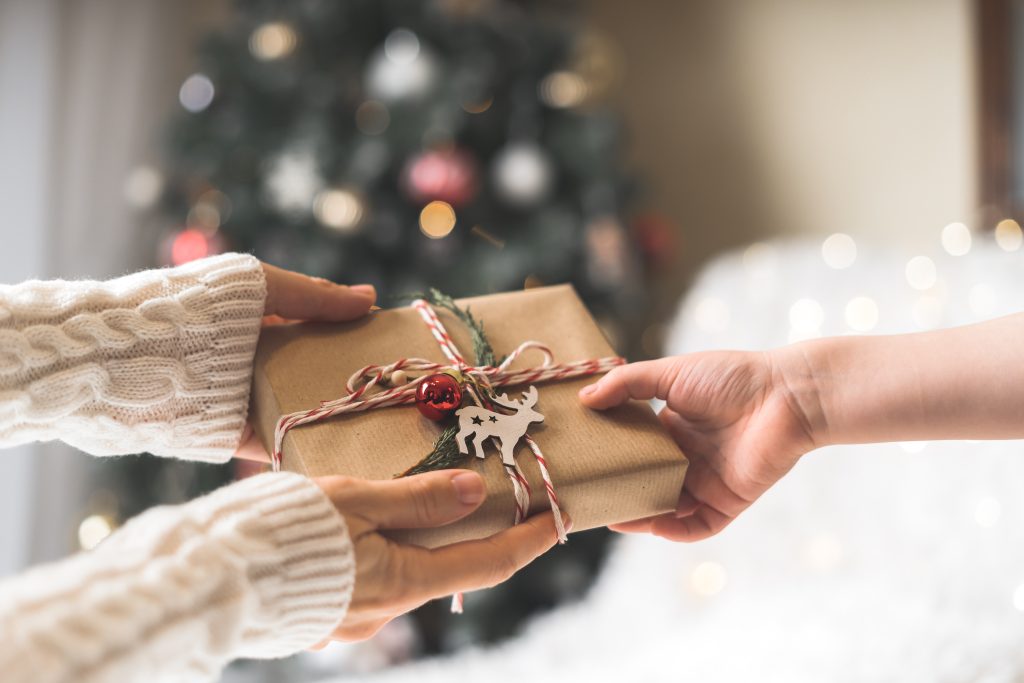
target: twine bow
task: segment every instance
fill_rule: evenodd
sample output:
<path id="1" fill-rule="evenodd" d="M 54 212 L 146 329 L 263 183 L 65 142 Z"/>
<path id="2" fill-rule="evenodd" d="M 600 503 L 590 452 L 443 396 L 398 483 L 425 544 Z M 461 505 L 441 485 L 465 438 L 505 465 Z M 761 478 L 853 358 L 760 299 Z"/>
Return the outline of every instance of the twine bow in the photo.
<path id="1" fill-rule="evenodd" d="M 421 298 L 411 304 L 424 321 L 450 363 L 438 363 L 420 358 L 404 358 L 388 365 L 368 365 L 353 373 L 346 384 L 348 394 L 335 400 L 324 401 L 316 408 L 284 415 L 277 422 L 271 460 L 274 472 L 281 469 L 283 440 L 290 429 L 339 415 L 414 403 L 418 384 L 436 371 L 457 370 L 472 381 L 466 384 L 470 395 L 479 406 L 485 401 L 473 388 L 474 383 L 489 393 L 496 387 L 562 380 L 602 373 L 625 363 L 624 359 L 616 356 L 557 364 L 549 347 L 537 341 L 525 341 L 497 366 L 473 366 L 468 364 L 429 303 Z M 538 465 L 553 514 L 559 541 L 563 544 L 567 540 L 556 493 L 542 451 L 528 433 L 524 438 Z M 531 489 L 518 464 L 505 465 L 506 474 L 512 484 L 516 501 L 514 524 L 519 524 L 525 517 L 529 508 Z M 532 350 L 540 351 L 544 360 L 539 366 L 513 371 L 510 366 L 526 352 Z M 385 388 L 398 370 L 427 373 L 401 384 Z M 461 596 L 457 596 L 452 611 L 461 611 Z M 382 388 L 379 392 L 369 393 L 375 387 Z"/>

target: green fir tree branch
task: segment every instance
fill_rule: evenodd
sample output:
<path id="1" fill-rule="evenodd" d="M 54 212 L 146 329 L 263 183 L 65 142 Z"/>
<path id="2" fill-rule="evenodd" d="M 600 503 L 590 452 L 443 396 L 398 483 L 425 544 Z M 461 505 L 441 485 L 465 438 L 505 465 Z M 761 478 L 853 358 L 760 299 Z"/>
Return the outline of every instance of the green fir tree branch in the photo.
<path id="1" fill-rule="evenodd" d="M 455 423 L 445 428 L 435 441 L 431 452 L 418 463 L 397 476 L 402 477 L 438 470 L 455 468 L 457 463 L 468 456 L 459 452 L 455 437 L 458 427 Z"/>
<path id="2" fill-rule="evenodd" d="M 477 365 L 495 366 L 499 363 L 483 328 L 483 324 L 474 317 L 469 309 L 461 309 L 451 297 L 436 289 L 430 288 L 426 293 L 416 296 L 424 299 L 433 306 L 444 308 L 457 317 L 468 329 L 470 333 Z M 459 452 L 455 437 L 458 431 L 458 424 L 449 424 L 437 438 L 431 451 L 415 465 L 396 477 L 403 477 L 443 469 L 450 469 L 469 455 Z"/>

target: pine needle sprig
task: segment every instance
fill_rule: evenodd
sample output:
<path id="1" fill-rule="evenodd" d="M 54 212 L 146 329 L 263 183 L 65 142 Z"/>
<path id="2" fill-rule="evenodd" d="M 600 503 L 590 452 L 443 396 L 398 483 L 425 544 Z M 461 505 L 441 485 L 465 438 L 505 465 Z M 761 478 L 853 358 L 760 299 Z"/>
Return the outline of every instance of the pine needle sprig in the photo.
<path id="1" fill-rule="evenodd" d="M 485 333 L 483 324 L 474 317 L 470 309 L 463 309 L 458 306 L 453 298 L 434 288 L 429 288 L 422 297 L 432 305 L 446 309 L 458 318 L 469 330 L 477 366 L 497 366 L 499 362 L 493 349 Z"/>
<path id="2" fill-rule="evenodd" d="M 451 425 L 444 429 L 435 441 L 431 452 L 415 465 L 411 467 L 396 477 L 404 477 L 437 470 L 452 469 L 462 460 L 469 457 L 468 454 L 463 454 L 459 452 L 455 437 L 458 431 L 458 425 Z"/>
<path id="3" fill-rule="evenodd" d="M 470 333 L 477 365 L 497 366 L 499 362 L 489 341 L 486 336 L 482 323 L 475 318 L 469 309 L 462 309 L 455 302 L 453 298 L 434 288 L 430 288 L 424 293 L 411 297 L 425 299 L 429 304 L 448 310 L 466 326 Z M 395 477 L 404 477 L 431 471 L 453 468 L 462 460 L 470 456 L 459 452 L 455 437 L 458 432 L 458 424 L 452 424 L 444 429 L 435 441 L 431 451 L 415 465 Z"/>

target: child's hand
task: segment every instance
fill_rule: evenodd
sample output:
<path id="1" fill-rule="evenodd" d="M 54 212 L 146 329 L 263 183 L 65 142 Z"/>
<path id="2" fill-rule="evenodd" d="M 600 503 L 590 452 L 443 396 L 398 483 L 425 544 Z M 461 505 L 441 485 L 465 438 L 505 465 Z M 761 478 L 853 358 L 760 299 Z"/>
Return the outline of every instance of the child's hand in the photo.
<path id="1" fill-rule="evenodd" d="M 538 514 L 518 525 L 487 538 L 458 543 L 430 550 L 389 540 L 378 532 L 388 529 L 435 527 L 452 523 L 477 509 L 486 496 L 485 484 L 478 474 L 465 470 L 446 470 L 386 481 L 367 481 L 342 477 L 326 477 L 315 480 L 345 518 L 354 547 L 356 572 L 354 591 L 344 620 L 330 637 L 335 640 L 362 640 L 370 637 L 390 620 L 430 600 L 459 592 L 491 587 L 504 581 L 555 544 L 557 537 L 551 513 Z M 568 516 L 562 520 L 571 527 Z"/>
<path id="2" fill-rule="evenodd" d="M 663 399 L 667 404 L 659 415 L 690 463 L 676 512 L 612 526 L 615 530 L 626 532 L 647 532 L 676 541 L 696 541 L 718 533 L 797 463 L 799 457 L 817 446 L 807 414 L 815 414 L 815 391 L 808 388 L 806 367 L 800 354 L 790 348 L 774 352 L 706 352 L 637 363 L 617 368 L 579 393 L 584 405 L 599 410 L 620 404 L 629 399 Z"/>

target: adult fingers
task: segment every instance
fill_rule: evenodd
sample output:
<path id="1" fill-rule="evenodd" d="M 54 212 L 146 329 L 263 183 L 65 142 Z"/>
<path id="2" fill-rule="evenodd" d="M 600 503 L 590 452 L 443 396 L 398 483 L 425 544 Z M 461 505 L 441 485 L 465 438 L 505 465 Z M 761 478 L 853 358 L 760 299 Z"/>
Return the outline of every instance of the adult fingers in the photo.
<path id="1" fill-rule="evenodd" d="M 602 377 L 596 382 L 581 389 L 579 396 L 584 405 L 590 408 L 600 410 L 618 405 L 629 399 L 649 400 L 654 398 L 665 399 L 674 373 L 669 371 L 675 366 L 674 359 L 661 359 L 659 360 L 638 362 L 616 368 Z"/>
<path id="2" fill-rule="evenodd" d="M 409 547 L 402 548 L 408 561 L 402 564 L 412 576 L 404 577 L 416 586 L 424 599 L 460 592 L 491 587 L 503 582 L 548 550 L 558 541 L 552 512 L 530 517 L 523 523 L 484 539 L 462 542 L 431 550 Z M 571 520 L 563 513 L 563 522 L 567 529 L 571 528 Z"/>
<path id="3" fill-rule="evenodd" d="M 376 292 L 372 285 L 345 286 L 317 278 L 263 264 L 267 287 L 265 314 L 292 320 L 343 321 L 355 319 L 367 313 L 376 300 Z"/>
<path id="4" fill-rule="evenodd" d="M 234 458 L 264 463 L 269 463 L 270 459 L 269 455 L 264 447 L 253 431 L 251 425 L 247 424 L 243 432 L 240 444 L 233 455 Z"/>
<path id="5" fill-rule="evenodd" d="M 385 481 L 368 481 L 343 478 L 328 478 L 328 492 L 333 502 L 342 512 L 351 511 L 369 521 L 377 528 L 389 529 L 435 527 L 453 522 L 476 510 L 486 497 L 486 487 L 480 475 L 468 470 L 445 470 Z"/>

